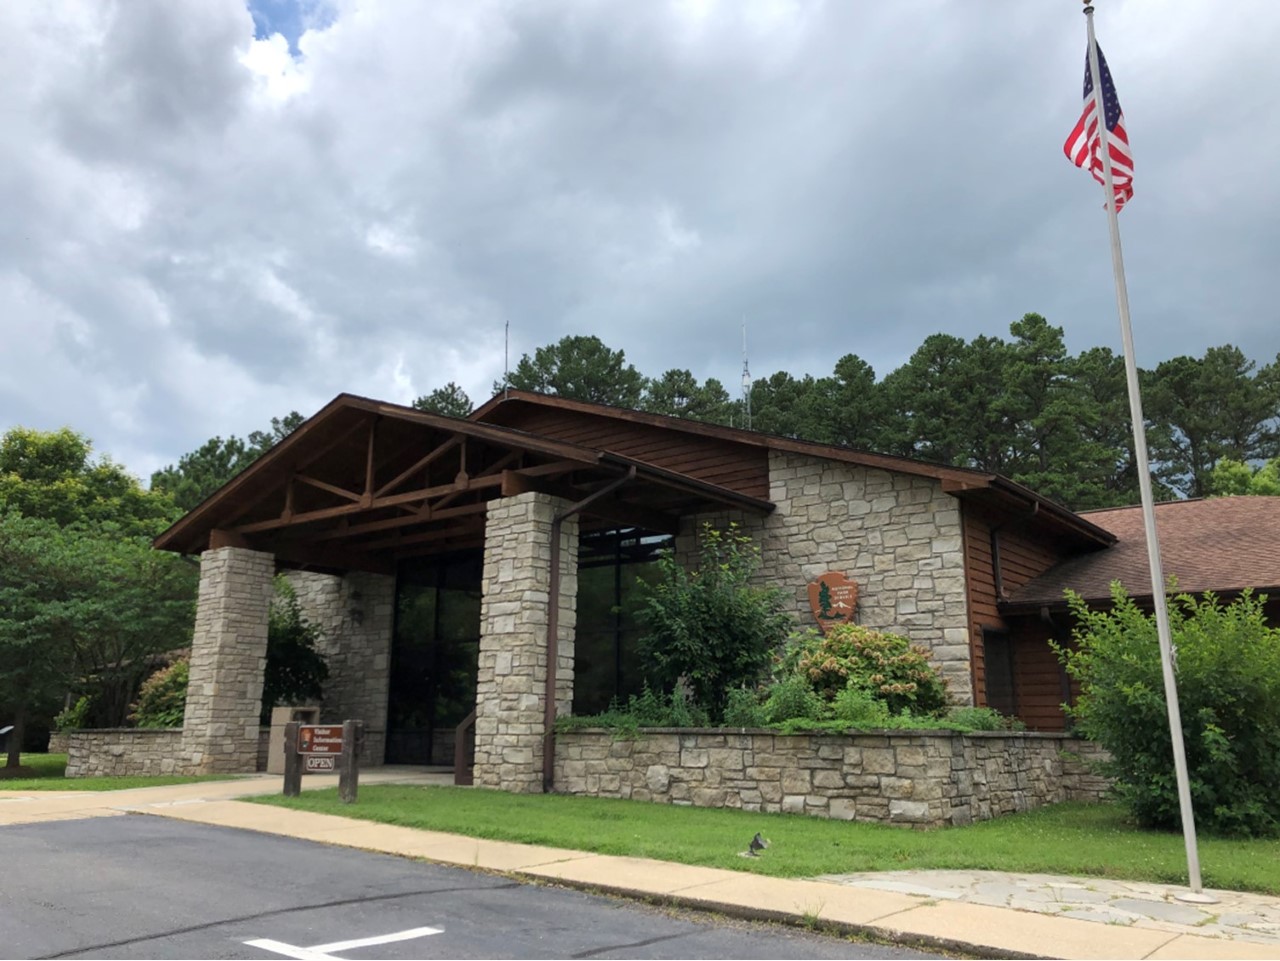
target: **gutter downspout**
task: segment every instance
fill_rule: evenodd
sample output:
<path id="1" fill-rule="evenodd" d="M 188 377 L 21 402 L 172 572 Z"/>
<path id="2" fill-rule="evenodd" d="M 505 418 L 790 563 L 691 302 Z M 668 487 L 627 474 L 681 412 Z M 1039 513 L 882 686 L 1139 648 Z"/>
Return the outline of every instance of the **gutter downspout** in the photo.
<path id="1" fill-rule="evenodd" d="M 997 601 L 1006 600 L 1007 596 L 1004 589 L 999 542 L 999 532 L 1010 525 L 1025 523 L 1038 515 L 1040 506 L 1039 502 L 1033 502 L 1030 513 L 1017 517 L 1007 519 L 989 529 L 990 545 L 992 557 L 993 575 Z"/>
<path id="2" fill-rule="evenodd" d="M 542 772 L 543 793 L 551 793 L 554 781 L 554 761 L 557 675 L 558 671 L 558 655 L 559 601 L 561 573 L 560 568 L 561 555 L 560 542 L 563 521 L 573 516 L 601 497 L 611 493 L 635 479 L 637 471 L 633 464 L 624 475 L 568 507 L 553 517 L 551 533 L 550 576 L 546 649 L 547 666 L 544 699 L 543 770 Z"/>

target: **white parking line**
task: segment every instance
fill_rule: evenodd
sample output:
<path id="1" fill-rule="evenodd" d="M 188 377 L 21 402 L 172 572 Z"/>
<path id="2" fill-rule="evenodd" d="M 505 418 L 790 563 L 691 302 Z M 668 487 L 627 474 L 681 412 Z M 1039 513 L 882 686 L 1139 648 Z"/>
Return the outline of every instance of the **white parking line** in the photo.
<path id="1" fill-rule="evenodd" d="M 255 947 L 301 961 L 334 961 L 337 952 L 423 937 L 443 933 L 442 929 L 430 927 L 420 927 L 390 934 L 323 944 L 310 947 L 298 946 L 270 939 L 257 939 L 244 942 L 248 946 Z"/>

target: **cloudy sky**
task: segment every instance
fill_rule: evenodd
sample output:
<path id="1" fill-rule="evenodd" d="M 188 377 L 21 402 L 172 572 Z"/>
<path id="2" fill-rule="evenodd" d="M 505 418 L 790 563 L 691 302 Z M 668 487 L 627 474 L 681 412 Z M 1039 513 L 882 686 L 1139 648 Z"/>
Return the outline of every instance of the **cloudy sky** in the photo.
<path id="1" fill-rule="evenodd" d="M 592 0 L 252 0 L 5 0 L 0 16 L 0 428 L 72 426 L 142 477 L 216 434 L 244 434 L 295 408 L 308 415 L 341 390 L 403 402 L 453 379 L 480 401 L 503 370 L 503 325 L 510 322 L 512 358 L 571 333 L 596 334 L 648 374 L 679 366 L 737 387 L 745 321 L 753 372 L 827 373 L 838 356 L 853 351 L 887 374 L 932 333 L 1007 335 L 1009 322 L 1033 310 L 1066 327 L 1070 349 L 1119 344 L 1101 188 L 1065 160 L 1060 145 L 1080 110 L 1085 21 L 1074 0 L 906 0 L 874 4 L 843 0 Z M 1280 56 L 1280 5 L 1271 0 L 1099 0 L 1098 29 L 1121 95 L 1136 161 L 1135 199 L 1121 215 L 1140 364 L 1230 341 L 1261 362 L 1280 351 Z"/>

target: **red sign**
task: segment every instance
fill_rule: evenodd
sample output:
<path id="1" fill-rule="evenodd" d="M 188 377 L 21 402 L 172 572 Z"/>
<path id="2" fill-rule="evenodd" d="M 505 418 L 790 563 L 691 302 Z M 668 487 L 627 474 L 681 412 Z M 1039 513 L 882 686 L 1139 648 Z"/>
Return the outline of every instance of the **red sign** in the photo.
<path id="1" fill-rule="evenodd" d="M 299 730 L 298 754 L 307 755 L 340 755 L 343 751 L 343 728 L 339 725 L 320 726 L 316 725 L 302 725 Z"/>
<path id="2" fill-rule="evenodd" d="M 828 572 L 814 579 L 808 586 L 808 594 L 813 612 L 819 626 L 825 635 L 833 626 L 851 622 L 856 612 L 858 593 L 858 585 L 843 574 L 835 572 Z"/>

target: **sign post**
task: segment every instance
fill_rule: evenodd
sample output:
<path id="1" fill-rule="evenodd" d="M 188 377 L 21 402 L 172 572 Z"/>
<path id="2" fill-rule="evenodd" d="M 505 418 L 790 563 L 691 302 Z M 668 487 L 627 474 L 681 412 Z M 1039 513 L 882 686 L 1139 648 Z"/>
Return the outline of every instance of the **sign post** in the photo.
<path id="1" fill-rule="evenodd" d="M 339 798 L 344 803 L 353 803 L 357 800 L 358 784 L 358 755 L 363 733 L 363 722 L 359 720 L 345 720 L 342 726 L 342 740 L 345 747 L 339 759 Z"/>
<path id="2" fill-rule="evenodd" d="M 356 800 L 358 785 L 358 757 L 363 735 L 363 721 L 347 720 L 341 725 L 314 725 L 291 722 L 285 725 L 285 764 L 283 792 L 285 796 L 298 796 L 301 789 L 301 777 L 303 773 L 332 773 L 336 771 L 339 775 L 339 797 L 345 803 L 352 803 Z"/>
<path id="3" fill-rule="evenodd" d="M 283 795 L 287 797 L 295 797 L 299 795 L 301 788 L 302 758 L 298 749 L 300 722 L 292 721 L 285 724 L 284 731 L 284 772 Z"/>

